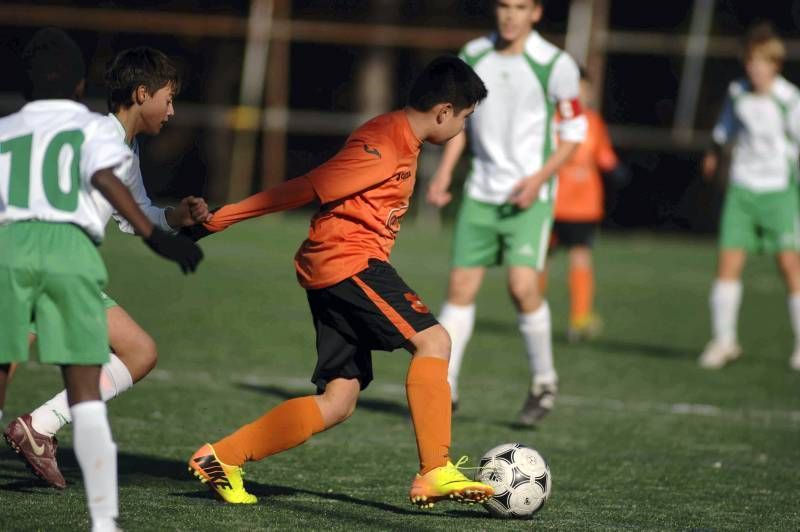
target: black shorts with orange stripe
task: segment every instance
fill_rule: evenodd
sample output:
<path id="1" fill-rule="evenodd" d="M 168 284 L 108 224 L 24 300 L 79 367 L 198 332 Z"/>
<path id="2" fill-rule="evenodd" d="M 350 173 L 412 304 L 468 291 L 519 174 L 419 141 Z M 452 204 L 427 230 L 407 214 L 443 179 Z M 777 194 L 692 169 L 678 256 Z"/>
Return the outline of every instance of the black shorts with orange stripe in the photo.
<path id="1" fill-rule="evenodd" d="M 312 379 L 321 394 L 328 382 L 336 378 L 358 378 L 362 390 L 373 380 L 371 350 L 391 351 L 403 346 L 408 340 L 419 332 L 439 323 L 415 293 L 402 279 L 390 264 L 377 260 L 370 260 L 368 268 L 334 286 L 306 291 L 316 331 L 316 341 L 318 360 Z"/>

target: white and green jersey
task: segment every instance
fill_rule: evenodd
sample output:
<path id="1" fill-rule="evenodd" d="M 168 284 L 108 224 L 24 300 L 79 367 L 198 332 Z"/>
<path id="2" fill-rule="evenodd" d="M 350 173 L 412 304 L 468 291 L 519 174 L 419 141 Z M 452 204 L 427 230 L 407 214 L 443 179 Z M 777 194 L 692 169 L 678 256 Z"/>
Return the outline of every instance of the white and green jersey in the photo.
<path id="1" fill-rule="evenodd" d="M 166 231 L 175 233 L 175 231 L 168 223 L 165 215 L 166 209 L 154 205 L 148 195 L 145 188 L 140 166 L 140 155 L 138 143 L 135 139 L 130 147 L 134 158 L 125 176 L 120 178 L 129 189 L 135 201 L 146 216 L 153 224 Z M 106 222 L 112 215 L 120 230 L 126 233 L 134 234 L 134 227 L 116 211 L 112 212 L 111 206 L 107 204 L 109 209 L 103 214 Z M 116 131 L 119 142 L 125 144 L 125 128 L 111 112 L 106 118 Z"/>
<path id="2" fill-rule="evenodd" d="M 579 71 L 577 65 L 569 55 L 545 40 L 533 30 L 525 43 L 524 53 L 517 55 L 503 55 L 494 49 L 498 37 L 494 34 L 471 41 L 461 50 L 460 57 L 474 69 L 488 89 L 488 96 L 476 109 L 468 123 L 468 134 L 473 152 L 472 165 L 466 185 L 466 193 L 472 198 L 486 203 L 499 204 L 507 202 L 514 187 L 518 182 L 539 170 L 555 149 L 557 138 L 567 141 L 581 142 L 585 139 L 587 124 L 579 106 Z M 555 196 L 555 178 L 541 188 L 539 201 L 552 201 Z M 557 110 L 561 119 L 556 124 L 555 117 Z"/>
<path id="3" fill-rule="evenodd" d="M 797 179 L 798 149 L 800 142 L 800 92 L 796 86 L 779 76 L 767 94 L 754 93 L 748 80 L 736 80 L 730 84 L 723 108 L 713 132 L 714 141 L 720 145 L 733 142 L 733 148 L 730 172 L 730 182 L 754 192 L 773 192 L 787 189 L 793 181 Z"/>
<path id="4" fill-rule="evenodd" d="M 107 117 L 91 112 L 82 104 L 69 100 L 39 100 L 27 104 L 20 111 L 0 119 L 0 225 L 27 220 L 38 220 L 61 223 L 71 223 L 81 227 L 97 244 L 102 240 L 111 207 L 105 199 L 91 184 L 91 178 L 99 170 L 110 169 L 122 180 L 128 174 L 133 154 L 119 139 L 118 133 Z"/>

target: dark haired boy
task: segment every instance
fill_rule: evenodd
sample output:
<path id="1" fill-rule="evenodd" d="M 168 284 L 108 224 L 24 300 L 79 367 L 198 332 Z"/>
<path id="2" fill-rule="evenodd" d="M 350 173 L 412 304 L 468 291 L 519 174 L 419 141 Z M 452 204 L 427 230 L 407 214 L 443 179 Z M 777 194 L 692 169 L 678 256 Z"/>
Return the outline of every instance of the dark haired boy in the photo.
<path id="1" fill-rule="evenodd" d="M 493 494 L 491 486 L 469 480 L 449 461 L 450 433 L 450 404 L 447 374 L 450 338 L 415 292 L 401 278 L 387 261 L 414 189 L 418 156 L 424 140 L 440 145 L 460 132 L 476 104 L 486 97 L 486 88 L 469 66 L 455 57 L 441 57 L 429 64 L 414 83 L 407 108 L 379 116 L 358 128 L 334 157 L 311 172 L 219 210 L 204 227 L 209 232 L 220 231 L 234 223 L 263 214 L 295 208 L 319 200 L 321 207 L 311 221 L 309 236 L 294 256 L 298 281 L 306 289 L 317 336 L 317 364 L 312 380 L 317 386 L 317 395 L 290 399 L 216 443 L 203 445 L 189 460 L 190 470 L 225 500 L 232 503 L 255 503 L 256 498 L 244 490 L 240 467 L 247 461 L 258 460 L 291 448 L 347 419 L 354 411 L 359 393 L 372 381 L 371 351 L 404 348 L 413 354 L 405 384 L 418 447 L 420 468 L 410 491 L 411 502 L 427 508 L 440 500 L 451 499 L 463 502 L 480 502 Z"/>
<path id="2" fill-rule="evenodd" d="M 134 159 L 121 179 L 130 191 L 139 207 L 156 227 L 169 233 L 207 219 L 209 211 L 204 200 L 190 196 L 183 199 L 176 208 L 161 208 L 153 205 L 145 189 L 139 163 L 140 151 L 135 137 L 139 134 L 157 135 L 163 126 L 174 114 L 173 99 L 180 86 L 177 70 L 166 55 L 152 48 L 140 47 L 120 52 L 110 64 L 106 73 L 109 114 L 104 120 L 118 142 L 130 147 Z M 111 349 L 109 362 L 103 365 L 100 383 L 102 400 L 108 401 L 129 389 L 156 367 L 157 353 L 155 342 L 133 318 L 109 296 L 102 292 L 108 326 L 109 345 Z M 32 411 L 10 422 L 4 432 L 4 437 L 39 477 L 53 487 L 62 489 L 67 485 L 56 461 L 57 441 L 55 435 L 71 418 L 66 391 L 62 391 Z M 105 219 L 112 214 L 121 231 L 134 234 L 134 227 L 118 212 L 104 212 Z M 33 329 L 31 341 L 36 337 Z"/>
<path id="3" fill-rule="evenodd" d="M 63 31 L 47 28 L 36 33 L 23 52 L 28 81 L 24 91 L 30 102 L 16 113 L 0 119 L 0 316 L 0 378 L 5 379 L 9 362 L 27 361 L 29 350 L 27 335 L 32 321 L 39 332 L 39 361 L 61 365 L 74 427 L 74 450 L 83 475 L 93 530 L 115 530 L 118 507 L 116 453 L 100 392 L 101 365 L 108 362 L 108 335 L 101 292 L 107 281 L 106 270 L 96 248 L 103 239 L 105 226 L 112 208 L 122 215 L 155 252 L 180 264 L 184 271 L 193 271 L 203 256 L 198 247 L 186 238 L 170 236 L 147 219 L 120 178 L 126 176 L 132 159 L 130 150 L 118 140 L 112 124 L 75 101 L 83 94 L 85 65 L 79 48 Z M 42 451 L 29 432 L 25 435 L 35 450 Z"/>

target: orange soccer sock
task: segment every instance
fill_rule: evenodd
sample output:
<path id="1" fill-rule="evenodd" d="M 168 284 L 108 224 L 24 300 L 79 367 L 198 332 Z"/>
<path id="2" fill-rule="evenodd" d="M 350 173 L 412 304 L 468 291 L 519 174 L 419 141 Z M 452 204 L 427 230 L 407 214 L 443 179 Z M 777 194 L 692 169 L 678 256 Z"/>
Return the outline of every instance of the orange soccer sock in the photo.
<path id="1" fill-rule="evenodd" d="M 573 322 L 585 318 L 591 314 L 593 305 L 594 287 L 594 276 L 592 266 L 578 266 L 570 269 L 569 278 L 571 306 L 571 319 Z"/>
<path id="2" fill-rule="evenodd" d="M 413 356 L 406 379 L 407 397 L 416 436 L 420 465 L 420 474 L 424 474 L 438 467 L 446 465 L 449 458 L 449 451 L 451 436 L 451 399 L 449 385 L 447 381 L 448 361 L 440 358 Z"/>
<path id="3" fill-rule="evenodd" d="M 285 401 L 256 420 L 240 428 L 232 434 L 213 444 L 218 458 L 225 464 L 240 466 L 249 460 L 259 460 L 302 444 L 314 434 L 323 431 L 325 427 L 320 410 L 313 396 L 306 396 Z"/>

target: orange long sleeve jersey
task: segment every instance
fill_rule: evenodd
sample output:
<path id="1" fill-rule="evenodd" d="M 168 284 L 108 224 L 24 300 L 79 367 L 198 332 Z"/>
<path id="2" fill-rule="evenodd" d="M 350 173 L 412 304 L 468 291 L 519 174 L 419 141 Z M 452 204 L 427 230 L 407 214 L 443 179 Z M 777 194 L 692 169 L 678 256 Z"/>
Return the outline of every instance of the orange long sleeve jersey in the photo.
<path id="1" fill-rule="evenodd" d="M 599 172 L 613 170 L 618 164 L 618 159 L 612 148 L 607 128 L 601 116 L 593 110 L 584 109 L 588 124 L 588 129 L 585 141 L 581 143 L 572 157 L 558 172 L 559 176 L 555 210 L 555 219 L 560 221 L 575 222 L 596 222 L 602 220 L 604 199 L 602 178 Z"/>
<path id="2" fill-rule="evenodd" d="M 423 142 L 414 135 L 404 111 L 395 111 L 372 119 L 357 129 L 347 140 L 344 146 L 334 157 L 304 176 L 290 180 L 269 190 L 254 195 L 238 203 L 225 206 L 216 212 L 206 228 L 213 232 L 222 230 L 234 223 L 265 214 L 299 207 L 318 198 L 322 205 L 311 221 L 309 235 L 295 255 L 295 267 L 300 284 L 307 289 L 316 289 L 334 285 L 366 268 L 370 258 L 388 261 L 403 217 L 408 209 L 415 182 L 418 156 Z"/>

